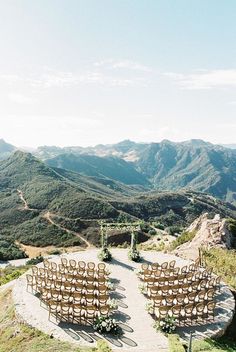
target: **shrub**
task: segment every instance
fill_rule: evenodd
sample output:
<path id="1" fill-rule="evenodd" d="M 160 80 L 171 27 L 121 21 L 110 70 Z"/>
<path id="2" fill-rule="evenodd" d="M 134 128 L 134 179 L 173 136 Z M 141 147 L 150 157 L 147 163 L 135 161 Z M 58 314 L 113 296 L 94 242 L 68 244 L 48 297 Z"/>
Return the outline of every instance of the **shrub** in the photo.
<path id="1" fill-rule="evenodd" d="M 170 246 L 170 249 L 173 250 L 179 246 L 187 242 L 192 240 L 195 236 L 196 232 L 194 231 L 190 232 L 182 232 L 182 234 L 173 241 Z"/>
<path id="2" fill-rule="evenodd" d="M 101 339 L 97 341 L 97 352 L 112 352 L 112 350 L 109 346 L 107 342 L 104 340 Z"/>
<path id="3" fill-rule="evenodd" d="M 102 317 L 102 316 L 96 319 L 94 326 L 94 329 L 100 333 L 110 333 L 116 335 L 120 335 L 122 331 L 118 324 L 114 321 L 116 320 L 108 317 Z"/>
<path id="4" fill-rule="evenodd" d="M 99 254 L 98 253 L 98 258 L 102 261 L 107 262 L 111 261 L 112 257 L 111 252 L 107 249 L 109 248 L 103 248 Z"/>
<path id="5" fill-rule="evenodd" d="M 210 268 L 214 268 L 214 273 L 222 277 L 225 282 L 233 288 L 236 289 L 236 251 L 234 250 L 230 250 L 219 248 L 213 248 L 208 250 L 204 249 L 202 255 L 203 253 L 203 259 L 205 266 Z"/>
<path id="6" fill-rule="evenodd" d="M 139 251 L 137 250 L 130 250 L 128 253 L 128 258 L 133 261 L 135 262 L 139 262 L 141 261 L 141 257 Z"/>
<path id="7" fill-rule="evenodd" d="M 155 233 L 157 233 L 155 229 L 151 229 L 151 231 L 150 229 L 148 233 L 153 236 L 157 234 Z"/>
<path id="8" fill-rule="evenodd" d="M 32 258 L 25 263 L 28 265 L 37 265 L 39 263 L 43 262 L 44 258 L 44 257 L 40 255 L 34 258 Z"/>
<path id="9" fill-rule="evenodd" d="M 180 341 L 180 339 L 178 335 L 176 334 L 171 334 L 168 336 L 169 348 L 169 352 L 185 352 L 185 351 L 184 347 Z"/>
<path id="10" fill-rule="evenodd" d="M 172 317 L 167 317 L 164 319 L 159 321 L 158 319 L 154 324 L 154 328 L 158 331 L 160 331 L 160 330 L 165 333 L 170 334 L 174 332 L 176 328 L 176 322 L 174 318 Z"/>

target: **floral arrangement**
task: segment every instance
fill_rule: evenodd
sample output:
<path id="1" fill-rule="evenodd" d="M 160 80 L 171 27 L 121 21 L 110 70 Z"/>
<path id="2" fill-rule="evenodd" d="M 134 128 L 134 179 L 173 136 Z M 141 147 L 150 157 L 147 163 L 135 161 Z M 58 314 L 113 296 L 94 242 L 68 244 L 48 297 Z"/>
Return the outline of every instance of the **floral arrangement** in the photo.
<path id="1" fill-rule="evenodd" d="M 147 286 L 145 284 L 141 284 L 138 286 L 141 293 L 145 295 L 147 295 L 148 291 L 147 290 Z"/>
<path id="2" fill-rule="evenodd" d="M 106 262 L 111 261 L 112 257 L 112 256 L 109 250 L 107 249 L 109 248 L 104 247 L 106 248 L 102 248 L 101 252 L 99 253 L 98 257 L 101 261 L 105 261 Z"/>
<path id="3" fill-rule="evenodd" d="M 176 322 L 174 317 L 166 317 L 165 319 L 158 321 L 155 322 L 154 327 L 157 331 L 161 331 L 160 330 L 165 333 L 169 334 L 174 332 L 176 328 Z"/>
<path id="4" fill-rule="evenodd" d="M 140 262 L 141 261 L 141 257 L 139 251 L 137 250 L 130 250 L 128 253 L 128 255 L 129 259 L 136 262 Z"/>
<path id="5" fill-rule="evenodd" d="M 109 300 L 108 301 L 108 305 L 110 306 L 110 310 L 117 310 L 118 308 L 117 300 L 115 299 L 111 299 Z"/>
<path id="6" fill-rule="evenodd" d="M 116 320 L 108 317 L 100 317 L 95 321 L 94 328 L 94 329 L 100 333 L 110 333 L 116 335 L 118 335 L 122 333 L 122 331 L 118 324 L 114 321 Z"/>
<path id="7" fill-rule="evenodd" d="M 114 290 L 114 285 L 109 279 L 106 283 L 107 288 L 111 291 Z"/>
<path id="8" fill-rule="evenodd" d="M 146 309 L 149 314 L 154 314 L 154 308 L 155 310 L 154 303 L 154 302 L 150 300 L 146 303 Z"/>

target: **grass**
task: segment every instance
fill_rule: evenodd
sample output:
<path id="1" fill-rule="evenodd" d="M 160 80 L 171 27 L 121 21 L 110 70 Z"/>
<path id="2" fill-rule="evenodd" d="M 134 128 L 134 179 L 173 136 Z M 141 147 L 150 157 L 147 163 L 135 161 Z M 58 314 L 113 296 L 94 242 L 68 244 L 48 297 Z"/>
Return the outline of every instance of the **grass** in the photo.
<path id="1" fill-rule="evenodd" d="M 12 300 L 11 290 L 8 289 L 0 293 L 0 352 L 69 352 L 88 352 L 97 351 L 97 348 L 91 348 L 79 347 L 72 344 L 66 342 L 62 342 L 56 339 L 52 338 L 36 329 L 31 328 L 18 322 L 15 315 L 14 304 Z"/>
<path id="2" fill-rule="evenodd" d="M 179 246 L 187 242 L 192 240 L 195 237 L 196 233 L 197 232 L 194 231 L 190 232 L 184 232 L 173 241 L 170 246 L 170 249 L 173 250 Z"/>
<path id="3" fill-rule="evenodd" d="M 232 342 L 232 341 L 222 338 L 218 340 L 207 339 L 209 340 L 207 340 L 193 341 L 192 350 L 192 352 L 227 352 L 235 352 L 236 350 L 236 343 Z"/>
<path id="4" fill-rule="evenodd" d="M 203 249 L 203 259 L 206 266 L 209 267 L 214 268 L 214 273 L 222 277 L 225 282 L 234 289 L 236 289 L 236 250 L 230 250 L 219 248 L 214 248 L 207 250 Z"/>
<path id="5" fill-rule="evenodd" d="M 21 266 L 17 267 L 11 266 L 7 266 L 6 268 L 2 269 L 0 269 L 0 286 L 5 284 L 19 277 L 24 273 L 31 267 L 29 266 Z"/>
<path id="6" fill-rule="evenodd" d="M 182 344 L 178 335 L 176 334 L 169 334 L 168 337 L 169 348 L 169 352 L 185 352 L 185 350 Z"/>

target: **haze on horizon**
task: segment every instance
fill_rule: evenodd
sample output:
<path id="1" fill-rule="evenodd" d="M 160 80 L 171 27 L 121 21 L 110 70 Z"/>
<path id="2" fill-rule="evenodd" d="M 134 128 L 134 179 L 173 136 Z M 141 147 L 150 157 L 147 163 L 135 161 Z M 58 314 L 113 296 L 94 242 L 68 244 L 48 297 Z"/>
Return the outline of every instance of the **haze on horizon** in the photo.
<path id="1" fill-rule="evenodd" d="M 221 2 L 198 0 L 173 0 L 165 1 L 155 0 L 139 1 L 111 0 L 76 0 L 48 1 L 12 0 L 0 2 L 0 137 L 18 147 L 23 146 L 36 147 L 40 145 L 81 146 L 115 143 L 127 139 L 140 142 L 158 142 L 164 139 L 179 141 L 194 139 L 200 139 L 219 144 L 235 143 L 236 127 L 236 83 L 235 42 L 236 28 L 235 21 L 236 3 L 232 0 Z"/>

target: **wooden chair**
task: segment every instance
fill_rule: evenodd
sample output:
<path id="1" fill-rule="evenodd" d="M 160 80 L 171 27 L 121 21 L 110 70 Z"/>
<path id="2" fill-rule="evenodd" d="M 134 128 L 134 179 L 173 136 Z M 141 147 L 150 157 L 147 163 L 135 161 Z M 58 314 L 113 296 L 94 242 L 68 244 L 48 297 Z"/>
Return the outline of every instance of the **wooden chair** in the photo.
<path id="1" fill-rule="evenodd" d="M 181 314 L 182 306 L 180 305 L 174 305 L 171 309 L 171 314 L 174 319 L 175 317 L 176 322 L 177 320 L 179 324 L 181 320 Z"/>
<path id="2" fill-rule="evenodd" d="M 94 321 L 98 315 L 98 308 L 95 306 L 87 306 L 89 307 L 85 307 L 85 314 L 84 312 L 85 319 L 88 324 L 93 324 Z"/>
<path id="3" fill-rule="evenodd" d="M 84 272 L 85 272 L 86 267 L 86 263 L 83 261 L 79 261 L 78 264 L 78 269 L 77 267 L 78 272 L 81 272 L 79 273 Z"/>
<path id="4" fill-rule="evenodd" d="M 182 267 L 180 272 L 182 273 L 180 274 L 187 274 L 188 270 L 188 269 L 187 265 L 186 265 Z"/>
<path id="5" fill-rule="evenodd" d="M 142 263 L 141 266 L 141 270 L 144 271 L 148 270 L 149 268 L 149 264 L 145 263 Z"/>
<path id="6" fill-rule="evenodd" d="M 37 276 L 38 274 L 38 267 L 36 266 L 32 266 L 31 271 L 32 269 L 32 274 L 33 276 Z"/>
<path id="7" fill-rule="evenodd" d="M 206 308 L 206 318 L 212 318 L 212 320 L 214 320 L 215 314 L 214 315 L 215 311 L 216 302 L 212 301 L 211 301 L 207 303 Z"/>
<path id="8" fill-rule="evenodd" d="M 50 269 L 54 274 L 57 270 L 57 264 L 55 262 L 51 262 Z"/>
<path id="9" fill-rule="evenodd" d="M 194 309 L 195 305 L 191 303 L 192 304 L 188 304 L 184 306 L 184 321 L 186 322 L 190 321 L 191 324 L 194 318 Z"/>
<path id="10" fill-rule="evenodd" d="M 46 259 L 44 259 L 43 264 L 45 269 L 50 269 L 50 261 Z"/>
<path id="11" fill-rule="evenodd" d="M 28 274 L 26 276 L 27 286 L 27 290 L 28 292 L 28 287 L 31 287 L 32 293 L 34 290 L 35 284 L 34 277 L 32 275 Z"/>
<path id="12" fill-rule="evenodd" d="M 213 301 L 215 293 L 215 290 L 213 289 L 209 289 L 208 291 L 207 289 L 206 296 L 206 301 Z"/>
<path id="13" fill-rule="evenodd" d="M 199 291 L 197 295 L 197 302 L 199 303 L 204 302 L 206 297 L 206 292 L 208 292 L 204 289 L 203 289 Z"/>
<path id="14" fill-rule="evenodd" d="M 93 262 L 88 262 L 87 265 L 87 269 L 90 271 L 95 271 L 95 263 Z"/>
<path id="15" fill-rule="evenodd" d="M 161 265 L 161 269 L 164 270 L 168 268 L 168 262 L 163 262 Z"/>
<path id="16" fill-rule="evenodd" d="M 70 259 L 69 262 L 69 267 L 75 270 L 77 265 L 77 264 L 76 260 L 72 259 Z"/>
<path id="17" fill-rule="evenodd" d="M 218 276 L 215 280 L 215 284 L 214 284 L 216 288 L 218 291 L 219 293 L 221 290 L 221 276 Z"/>
<path id="18" fill-rule="evenodd" d="M 68 264 L 68 259 L 63 257 L 61 259 L 61 263 L 64 268 L 67 268 Z"/>
<path id="19" fill-rule="evenodd" d="M 170 307 L 166 306 L 159 306 L 159 307 L 156 311 L 155 309 L 155 313 L 159 321 L 160 320 L 165 319 L 169 314 Z"/>
<path id="20" fill-rule="evenodd" d="M 41 278 L 45 278 L 47 275 L 47 269 L 43 268 L 39 267 L 41 268 L 38 268 L 38 275 L 37 276 Z"/>
<path id="21" fill-rule="evenodd" d="M 159 264 L 157 263 L 152 263 L 151 266 L 151 270 L 154 272 L 158 270 L 159 268 Z"/>
<path id="22" fill-rule="evenodd" d="M 186 299 L 186 295 L 182 293 L 178 294 L 177 293 L 176 298 L 177 304 L 184 304 L 184 303 Z"/>
<path id="23" fill-rule="evenodd" d="M 205 307 L 204 303 L 200 302 L 201 303 L 197 303 L 196 306 L 196 319 L 199 320 L 203 321 L 204 319 L 204 307 Z"/>
<path id="24" fill-rule="evenodd" d="M 48 318 L 50 321 L 50 319 L 52 315 L 55 316 L 57 322 L 58 319 L 58 316 L 60 312 L 60 305 L 58 304 L 59 303 L 52 300 L 49 300 L 48 302 L 49 314 Z"/>
<path id="25" fill-rule="evenodd" d="M 151 297 L 151 299 L 153 302 L 155 308 L 158 307 L 159 307 L 164 304 L 163 303 L 164 297 L 161 295 L 157 295 L 156 293 L 156 295 Z"/>
<path id="26" fill-rule="evenodd" d="M 190 292 L 187 297 L 188 299 L 188 303 L 195 303 L 196 301 L 196 292 Z"/>
<path id="27" fill-rule="evenodd" d="M 71 312 L 72 322 L 80 323 L 81 324 L 84 319 L 85 311 L 85 309 L 83 305 L 79 303 L 74 303 L 76 304 L 72 304 L 71 307 L 72 311 Z"/>
<path id="28" fill-rule="evenodd" d="M 65 321 L 68 322 L 72 320 L 72 317 L 71 304 L 66 302 L 66 303 L 64 302 L 60 304 L 60 312 L 58 313 L 60 317 L 60 319 Z"/>
<path id="29" fill-rule="evenodd" d="M 110 306 L 108 305 L 104 305 L 106 306 L 99 307 L 98 312 L 99 315 L 104 317 L 108 317 L 110 312 Z"/>
<path id="30" fill-rule="evenodd" d="M 169 267 L 170 269 L 174 269 L 176 264 L 176 262 L 177 261 L 173 260 L 169 262 Z"/>

